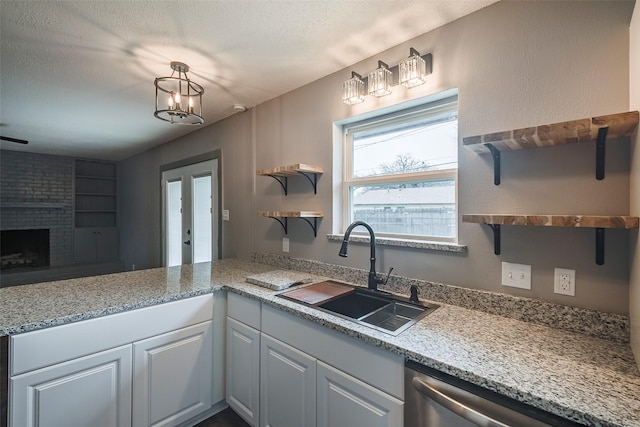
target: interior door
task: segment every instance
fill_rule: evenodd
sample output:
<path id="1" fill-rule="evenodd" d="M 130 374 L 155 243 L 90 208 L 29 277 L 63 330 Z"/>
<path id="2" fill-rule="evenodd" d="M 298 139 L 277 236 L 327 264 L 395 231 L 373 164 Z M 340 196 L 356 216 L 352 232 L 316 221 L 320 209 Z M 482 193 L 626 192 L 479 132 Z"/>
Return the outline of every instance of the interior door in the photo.
<path id="1" fill-rule="evenodd" d="M 163 214 L 163 257 L 165 266 L 171 266 L 210 261 L 218 257 L 218 241 L 219 237 L 218 224 L 219 209 L 218 202 L 218 158 L 162 172 Z"/>

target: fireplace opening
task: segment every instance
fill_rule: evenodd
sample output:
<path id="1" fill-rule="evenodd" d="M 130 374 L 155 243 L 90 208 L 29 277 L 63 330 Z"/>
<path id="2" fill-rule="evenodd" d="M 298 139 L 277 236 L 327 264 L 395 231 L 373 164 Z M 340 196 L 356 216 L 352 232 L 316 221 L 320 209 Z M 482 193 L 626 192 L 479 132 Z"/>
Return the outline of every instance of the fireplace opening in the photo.
<path id="1" fill-rule="evenodd" d="M 27 230 L 6 230 L 0 231 L 0 269 L 2 272 L 17 271 L 25 269 L 48 267 L 50 262 L 49 235 L 49 229 L 29 229 Z"/>

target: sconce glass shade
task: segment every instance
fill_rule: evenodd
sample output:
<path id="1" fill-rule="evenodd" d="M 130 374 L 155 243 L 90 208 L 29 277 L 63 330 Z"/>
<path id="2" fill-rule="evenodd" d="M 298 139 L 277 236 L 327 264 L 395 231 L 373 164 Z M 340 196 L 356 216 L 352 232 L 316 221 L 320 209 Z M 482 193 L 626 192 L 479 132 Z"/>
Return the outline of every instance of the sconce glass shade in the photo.
<path id="1" fill-rule="evenodd" d="M 427 74 L 426 71 L 426 62 L 415 49 L 411 48 L 410 51 L 410 57 L 405 59 L 399 63 L 399 83 L 407 88 L 412 88 L 425 83 Z"/>
<path id="2" fill-rule="evenodd" d="M 342 100 L 345 104 L 349 105 L 353 105 L 358 104 L 364 102 L 365 88 L 364 82 L 359 74 L 352 72 L 352 77 L 348 80 L 342 83 Z"/>
<path id="3" fill-rule="evenodd" d="M 368 94 L 378 97 L 389 95 L 391 93 L 392 79 L 392 73 L 389 69 L 388 65 L 381 61 L 378 61 L 378 68 L 368 74 Z"/>
<path id="4" fill-rule="evenodd" d="M 171 67 L 173 71 L 170 77 L 159 77 L 155 79 L 154 83 L 156 90 L 155 110 L 154 116 L 161 120 L 167 121 L 173 124 L 198 125 L 203 124 L 204 120 L 202 116 L 202 96 L 204 92 L 203 87 L 189 79 L 186 74 L 189 70 L 188 65 L 180 62 L 171 62 Z M 177 77 L 173 76 L 177 73 Z"/>

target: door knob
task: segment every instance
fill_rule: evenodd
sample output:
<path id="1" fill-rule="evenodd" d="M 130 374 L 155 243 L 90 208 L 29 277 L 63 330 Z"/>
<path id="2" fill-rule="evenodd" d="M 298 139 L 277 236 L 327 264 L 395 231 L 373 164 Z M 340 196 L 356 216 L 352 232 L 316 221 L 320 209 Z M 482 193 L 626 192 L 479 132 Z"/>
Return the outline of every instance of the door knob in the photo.
<path id="1" fill-rule="evenodd" d="M 184 244 L 189 245 L 191 244 L 190 240 L 188 240 L 184 242 Z"/>

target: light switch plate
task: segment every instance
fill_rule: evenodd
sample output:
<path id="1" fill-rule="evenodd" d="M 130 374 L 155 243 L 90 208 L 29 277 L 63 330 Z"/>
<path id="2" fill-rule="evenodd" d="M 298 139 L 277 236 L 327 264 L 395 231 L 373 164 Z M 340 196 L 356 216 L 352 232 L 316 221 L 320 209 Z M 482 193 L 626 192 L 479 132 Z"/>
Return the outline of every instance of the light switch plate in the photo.
<path id="1" fill-rule="evenodd" d="M 229 210 L 222 210 L 222 217 L 223 221 L 229 221 Z"/>
<path id="2" fill-rule="evenodd" d="M 505 286 L 527 289 L 531 290 L 531 265 L 518 264 L 512 263 L 502 262 L 502 285 Z"/>

